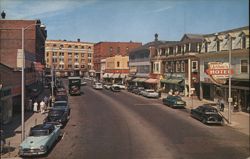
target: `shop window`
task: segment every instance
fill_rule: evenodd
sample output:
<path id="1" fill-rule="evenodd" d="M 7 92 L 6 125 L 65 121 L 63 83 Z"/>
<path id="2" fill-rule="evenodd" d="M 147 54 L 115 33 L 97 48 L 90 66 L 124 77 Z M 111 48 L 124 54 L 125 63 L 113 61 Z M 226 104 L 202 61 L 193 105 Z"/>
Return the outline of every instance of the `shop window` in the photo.
<path id="1" fill-rule="evenodd" d="M 248 60 L 241 60 L 241 73 L 248 73 Z"/>

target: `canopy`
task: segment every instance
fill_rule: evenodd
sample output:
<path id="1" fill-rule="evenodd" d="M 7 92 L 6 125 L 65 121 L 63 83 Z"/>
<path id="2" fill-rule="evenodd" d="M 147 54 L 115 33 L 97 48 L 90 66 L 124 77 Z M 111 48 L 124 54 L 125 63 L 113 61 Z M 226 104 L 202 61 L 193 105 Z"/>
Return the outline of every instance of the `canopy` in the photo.
<path id="1" fill-rule="evenodd" d="M 182 79 L 163 79 L 162 78 L 161 83 L 177 84 L 179 84 L 184 80 Z"/>
<path id="2" fill-rule="evenodd" d="M 119 78 L 120 74 L 113 74 L 112 78 Z"/>
<path id="3" fill-rule="evenodd" d="M 135 82 L 143 82 L 147 80 L 146 78 L 136 78 L 132 81 Z"/>
<path id="4" fill-rule="evenodd" d="M 103 78 L 111 78 L 113 74 L 114 73 L 105 73 L 103 76 Z"/>
<path id="5" fill-rule="evenodd" d="M 157 79 L 150 78 L 146 80 L 145 83 L 150 83 L 154 84 L 158 83 L 158 79 Z"/>

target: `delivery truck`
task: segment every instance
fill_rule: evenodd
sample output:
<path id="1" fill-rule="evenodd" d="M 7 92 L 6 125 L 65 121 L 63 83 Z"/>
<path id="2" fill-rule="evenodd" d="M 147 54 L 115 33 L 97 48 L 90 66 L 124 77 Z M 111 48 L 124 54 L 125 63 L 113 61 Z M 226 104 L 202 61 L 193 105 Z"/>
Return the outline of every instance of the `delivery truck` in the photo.
<path id="1" fill-rule="evenodd" d="M 69 94 L 72 95 L 80 95 L 81 93 L 81 78 L 79 77 L 68 77 L 68 82 L 69 80 L 68 84 Z"/>

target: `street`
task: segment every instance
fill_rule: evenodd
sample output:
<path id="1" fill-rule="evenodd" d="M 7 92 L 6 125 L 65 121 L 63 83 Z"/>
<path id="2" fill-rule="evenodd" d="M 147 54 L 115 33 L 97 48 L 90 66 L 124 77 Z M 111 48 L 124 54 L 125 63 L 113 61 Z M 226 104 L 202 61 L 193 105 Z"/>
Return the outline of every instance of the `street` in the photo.
<path id="1" fill-rule="evenodd" d="M 108 90 L 95 90 L 89 85 L 82 87 L 82 96 L 70 96 L 69 100 L 71 108 L 71 118 L 63 130 L 64 134 L 61 140 L 55 146 L 51 152 L 44 158 L 75 158 L 98 159 L 191 159 L 209 159 L 213 158 L 224 159 L 244 159 L 249 157 L 249 136 L 245 135 L 234 130 L 227 126 L 208 126 L 190 117 L 188 111 L 184 109 L 174 109 L 164 106 L 159 99 L 149 99 L 129 93 L 125 89 L 124 91 L 115 93 Z"/>

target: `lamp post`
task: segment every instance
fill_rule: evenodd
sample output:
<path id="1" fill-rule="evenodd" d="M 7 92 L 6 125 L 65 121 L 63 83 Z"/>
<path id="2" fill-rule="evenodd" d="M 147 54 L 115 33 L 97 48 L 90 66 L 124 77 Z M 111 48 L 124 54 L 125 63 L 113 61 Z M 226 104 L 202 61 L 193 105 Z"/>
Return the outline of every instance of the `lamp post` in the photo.
<path id="1" fill-rule="evenodd" d="M 24 102 L 25 94 L 25 81 L 24 77 L 25 63 L 25 59 L 24 44 L 24 34 L 25 30 L 31 27 L 32 26 L 38 26 L 36 25 L 43 26 L 39 23 L 34 23 L 36 24 L 32 24 L 26 27 L 22 27 L 22 54 L 23 59 L 22 62 L 22 85 L 21 83 L 22 87 L 21 85 L 22 91 L 22 95 L 21 110 L 21 130 L 22 128 L 21 133 L 22 131 L 21 136 L 21 140 L 22 142 L 25 138 L 25 134 L 24 119 L 24 108 L 25 102 L 24 104 L 25 100 Z"/>
<path id="2" fill-rule="evenodd" d="M 232 101 L 231 92 L 231 59 L 232 45 L 232 38 L 233 37 L 229 36 L 229 47 L 228 45 L 229 49 L 229 90 L 228 94 L 229 92 L 228 101 L 228 123 L 231 124 L 231 105 Z"/>

